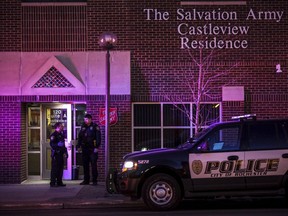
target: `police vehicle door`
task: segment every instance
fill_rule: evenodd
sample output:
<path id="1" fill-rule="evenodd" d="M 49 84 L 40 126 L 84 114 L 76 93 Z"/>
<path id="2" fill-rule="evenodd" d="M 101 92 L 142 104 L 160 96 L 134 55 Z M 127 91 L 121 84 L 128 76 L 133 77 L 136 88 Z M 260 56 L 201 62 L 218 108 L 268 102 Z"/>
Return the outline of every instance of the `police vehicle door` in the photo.
<path id="1" fill-rule="evenodd" d="M 50 104 L 46 105 L 43 105 L 43 112 L 44 110 L 43 119 L 44 127 L 42 137 L 42 179 L 49 179 L 51 171 L 51 153 L 50 140 L 50 136 L 54 130 L 53 126 L 56 122 L 60 122 L 64 124 L 65 145 L 68 151 L 68 159 L 64 160 L 64 164 L 63 179 L 71 180 L 72 176 L 72 146 L 71 142 L 72 136 L 72 123 L 71 104 Z"/>
<path id="2" fill-rule="evenodd" d="M 238 175 L 241 169 L 245 168 L 244 151 L 240 151 L 240 141 L 241 125 L 234 125 L 216 128 L 204 137 L 201 142 L 197 144 L 196 148 L 193 152 L 189 154 L 189 160 L 191 177 L 194 189 L 194 191 L 203 191 L 234 190 L 245 189 L 245 178 Z"/>
<path id="3" fill-rule="evenodd" d="M 288 170 L 288 122 L 282 121 L 269 121 L 265 122 L 247 122 L 245 128 L 245 132 L 247 139 L 247 150 L 245 153 L 245 160 L 247 164 L 247 169 L 245 173 L 247 185 L 247 190 L 268 189 L 275 189 L 280 188 L 284 177 Z"/>

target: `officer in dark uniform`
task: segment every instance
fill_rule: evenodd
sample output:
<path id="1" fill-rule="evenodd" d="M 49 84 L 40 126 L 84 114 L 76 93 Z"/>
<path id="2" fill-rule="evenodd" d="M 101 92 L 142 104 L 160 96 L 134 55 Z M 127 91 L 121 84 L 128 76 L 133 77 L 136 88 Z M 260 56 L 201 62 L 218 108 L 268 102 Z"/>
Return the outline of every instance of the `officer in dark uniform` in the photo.
<path id="1" fill-rule="evenodd" d="M 95 123 L 92 122 L 92 117 L 89 113 L 84 116 L 84 122 L 81 127 L 78 137 L 78 140 L 77 149 L 81 148 L 82 152 L 82 157 L 84 173 L 84 181 L 79 184 L 84 185 L 86 185 L 90 183 L 90 164 L 91 162 L 92 173 L 92 177 L 93 185 L 97 185 L 98 172 L 97 167 L 98 153 L 98 149 L 100 145 L 101 141 L 101 134 L 99 126 Z"/>
<path id="2" fill-rule="evenodd" d="M 50 185 L 51 187 L 64 186 L 66 186 L 62 181 L 64 165 L 64 157 L 67 158 L 68 156 L 67 149 L 65 146 L 65 141 L 63 131 L 63 127 L 62 123 L 58 122 L 54 125 L 55 131 L 51 134 L 50 139 L 51 152 L 52 164 L 51 174 Z"/>

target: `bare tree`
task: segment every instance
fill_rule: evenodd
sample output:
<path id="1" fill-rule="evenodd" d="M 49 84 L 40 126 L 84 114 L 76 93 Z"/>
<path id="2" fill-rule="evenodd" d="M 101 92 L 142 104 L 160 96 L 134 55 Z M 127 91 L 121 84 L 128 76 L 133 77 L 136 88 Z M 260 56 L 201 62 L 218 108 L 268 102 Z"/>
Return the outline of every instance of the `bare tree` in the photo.
<path id="1" fill-rule="evenodd" d="M 203 125 L 209 124 L 207 116 L 203 116 L 203 102 L 207 99 L 214 101 L 222 97 L 213 92 L 220 92 L 223 86 L 228 85 L 236 81 L 228 77 L 229 74 L 233 68 L 237 67 L 238 63 L 233 64 L 227 67 L 215 64 L 214 58 L 221 56 L 214 50 L 209 50 L 209 53 L 204 55 L 203 49 L 199 49 L 199 53 L 198 56 L 193 54 L 191 51 L 188 51 L 192 61 L 194 68 L 187 76 L 184 81 L 188 87 L 191 93 L 192 100 L 195 105 L 195 115 L 191 114 L 187 107 L 183 101 L 180 97 L 166 96 L 167 99 L 172 102 L 175 107 L 186 115 L 192 123 L 195 128 L 196 135 L 201 129 Z"/>

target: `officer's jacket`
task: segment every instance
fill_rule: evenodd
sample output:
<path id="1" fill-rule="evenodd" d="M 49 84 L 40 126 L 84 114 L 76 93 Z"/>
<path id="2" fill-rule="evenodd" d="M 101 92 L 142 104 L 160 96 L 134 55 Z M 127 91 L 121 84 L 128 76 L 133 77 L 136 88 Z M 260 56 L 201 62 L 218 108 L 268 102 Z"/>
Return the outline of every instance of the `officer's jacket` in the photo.
<path id="1" fill-rule="evenodd" d="M 78 137 L 78 142 L 77 147 L 82 147 L 82 149 L 88 149 L 92 150 L 99 147 L 101 142 L 101 134 L 100 129 L 98 125 L 92 122 L 91 123 L 89 126 L 84 123 L 82 124 Z"/>
<path id="2" fill-rule="evenodd" d="M 65 141 L 64 134 L 62 133 L 57 132 L 59 131 L 55 131 L 51 134 L 50 139 L 50 144 L 52 152 L 52 155 L 58 154 L 62 154 L 66 153 L 67 155 L 67 148 L 65 146 Z"/>

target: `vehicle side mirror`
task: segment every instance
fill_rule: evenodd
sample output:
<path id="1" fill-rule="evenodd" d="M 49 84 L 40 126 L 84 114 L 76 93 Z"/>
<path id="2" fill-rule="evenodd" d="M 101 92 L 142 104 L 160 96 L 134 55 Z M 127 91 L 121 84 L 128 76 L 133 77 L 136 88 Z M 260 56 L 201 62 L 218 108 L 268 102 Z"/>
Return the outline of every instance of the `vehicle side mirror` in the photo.
<path id="1" fill-rule="evenodd" d="M 209 147 L 207 142 L 202 142 L 201 144 L 197 146 L 197 150 L 203 152 L 205 152 L 209 151 Z"/>
<path id="2" fill-rule="evenodd" d="M 189 143 L 194 143 L 195 141 L 196 140 L 192 137 L 191 136 L 188 140 Z"/>

